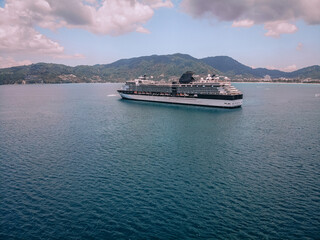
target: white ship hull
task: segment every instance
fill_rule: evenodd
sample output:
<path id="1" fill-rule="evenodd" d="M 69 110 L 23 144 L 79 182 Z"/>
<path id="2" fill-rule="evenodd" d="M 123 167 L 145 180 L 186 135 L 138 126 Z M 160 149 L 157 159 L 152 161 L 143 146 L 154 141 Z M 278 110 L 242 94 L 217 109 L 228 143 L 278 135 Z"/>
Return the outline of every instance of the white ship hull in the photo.
<path id="1" fill-rule="evenodd" d="M 243 99 L 231 100 L 210 99 L 198 98 L 177 97 L 157 96 L 143 95 L 131 94 L 119 93 L 122 98 L 125 99 L 141 101 L 159 102 L 162 103 L 178 104 L 191 105 L 202 106 L 213 107 L 230 108 L 234 108 L 242 106 Z"/>

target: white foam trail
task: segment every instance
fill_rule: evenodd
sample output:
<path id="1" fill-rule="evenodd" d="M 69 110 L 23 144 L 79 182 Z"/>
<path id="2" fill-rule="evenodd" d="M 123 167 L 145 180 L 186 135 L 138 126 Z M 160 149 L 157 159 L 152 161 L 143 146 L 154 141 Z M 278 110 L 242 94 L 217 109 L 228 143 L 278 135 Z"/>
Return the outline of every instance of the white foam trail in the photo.
<path id="1" fill-rule="evenodd" d="M 118 95 L 115 94 L 111 94 L 107 95 L 109 97 L 113 97 Z"/>
<path id="2" fill-rule="evenodd" d="M 320 97 L 320 93 L 316 93 L 315 96 L 316 97 Z"/>

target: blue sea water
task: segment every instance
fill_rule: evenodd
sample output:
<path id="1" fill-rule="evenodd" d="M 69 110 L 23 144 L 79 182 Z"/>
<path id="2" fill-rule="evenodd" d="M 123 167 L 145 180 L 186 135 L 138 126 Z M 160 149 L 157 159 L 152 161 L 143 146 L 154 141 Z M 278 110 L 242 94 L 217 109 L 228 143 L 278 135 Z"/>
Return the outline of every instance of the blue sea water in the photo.
<path id="1" fill-rule="evenodd" d="M 219 109 L 125 101 L 120 99 L 116 92 L 120 84 L 84 84 L 0 86 L 0 239 L 320 239 L 320 85 L 284 84 L 233 84 L 244 93 L 244 103 L 241 109 Z"/>

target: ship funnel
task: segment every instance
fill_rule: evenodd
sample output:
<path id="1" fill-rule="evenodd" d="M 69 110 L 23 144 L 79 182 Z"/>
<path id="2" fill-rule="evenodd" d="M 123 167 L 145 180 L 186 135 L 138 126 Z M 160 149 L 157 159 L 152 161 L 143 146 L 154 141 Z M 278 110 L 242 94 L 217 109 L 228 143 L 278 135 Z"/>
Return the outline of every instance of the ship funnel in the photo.
<path id="1" fill-rule="evenodd" d="M 191 71 L 188 71 L 186 72 L 180 77 L 179 82 L 180 84 L 184 84 L 192 82 L 195 80 L 195 79 L 191 76 L 195 73 Z"/>

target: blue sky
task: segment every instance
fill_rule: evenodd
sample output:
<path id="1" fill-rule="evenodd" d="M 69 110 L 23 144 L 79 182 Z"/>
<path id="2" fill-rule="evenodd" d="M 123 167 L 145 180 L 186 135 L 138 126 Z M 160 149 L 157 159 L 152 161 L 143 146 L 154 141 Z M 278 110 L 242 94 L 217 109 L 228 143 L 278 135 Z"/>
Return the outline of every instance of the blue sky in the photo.
<path id="1" fill-rule="evenodd" d="M 278 11 L 280 0 L 276 1 L 270 0 L 265 2 L 273 14 L 269 15 L 262 10 L 267 6 L 261 7 L 259 2 L 251 6 L 244 5 L 249 1 L 227 1 L 229 6 L 223 6 L 223 1 L 186 0 L 178 1 L 147 0 L 135 1 L 129 3 L 125 0 L 116 1 L 110 0 L 108 7 L 108 1 L 82 0 L 69 0 L 68 6 L 64 6 L 66 2 L 58 0 L 38 0 L 37 6 L 33 0 L 9 0 L 0 2 L 0 60 L 0 67 L 4 67 L 41 62 L 50 62 L 71 65 L 87 65 L 110 63 L 119 59 L 158 54 L 185 53 L 197 58 L 212 56 L 227 55 L 251 67 L 264 67 L 289 71 L 312 65 L 320 65 L 320 19 L 313 9 L 320 6 L 320 1 L 313 1 L 315 5 L 306 7 L 301 10 L 288 5 L 288 1 L 283 1 L 283 11 Z M 87 16 L 104 21 L 103 24 L 89 20 Z M 292 0 L 293 4 L 299 5 L 299 0 Z M 113 19 L 104 17 L 114 15 Z M 277 2 L 277 9 L 272 5 Z M 249 6 L 255 11 L 248 10 Z M 75 6 L 73 11 L 71 3 Z M 106 12 L 102 12 L 104 6 Z"/>

